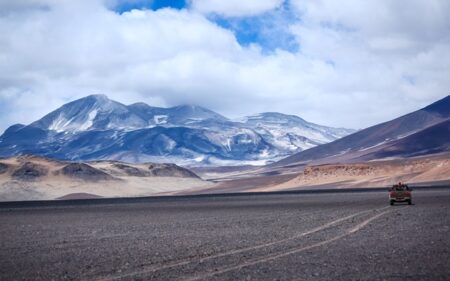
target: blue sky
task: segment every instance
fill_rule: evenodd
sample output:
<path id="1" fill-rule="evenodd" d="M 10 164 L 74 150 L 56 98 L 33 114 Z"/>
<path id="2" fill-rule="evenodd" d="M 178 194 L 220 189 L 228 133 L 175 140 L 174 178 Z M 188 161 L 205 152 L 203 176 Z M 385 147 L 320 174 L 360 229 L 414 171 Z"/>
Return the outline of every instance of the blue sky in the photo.
<path id="1" fill-rule="evenodd" d="M 450 0 L 369 0 L 365 1 L 347 0 L 191 0 L 187 1 L 93 0 L 64 1 L 46 0 L 28 1 L 0 1 L 0 132 L 15 123 L 30 123 L 65 103 L 87 95 L 101 93 L 125 104 L 142 101 L 155 106 L 173 106 L 181 104 L 194 104 L 206 107 L 232 118 L 261 112 L 274 111 L 297 115 L 311 122 L 338 127 L 361 128 L 389 120 L 417 109 L 450 94 Z"/>
<path id="2" fill-rule="evenodd" d="M 241 45 L 246 46 L 253 44 L 257 44 L 262 48 L 264 52 L 269 53 L 279 49 L 291 52 L 297 52 L 299 48 L 299 45 L 294 36 L 289 32 L 289 25 L 298 20 L 298 19 L 290 10 L 286 4 L 274 10 L 269 11 L 260 15 L 244 17 L 225 17 L 220 15 L 214 14 L 208 17 L 210 20 L 227 29 L 232 30 L 235 35 L 237 40 Z"/>
<path id="3" fill-rule="evenodd" d="M 235 35 L 237 40 L 241 45 L 246 46 L 253 44 L 260 46 L 265 53 L 270 53 L 278 49 L 280 49 L 291 52 L 295 52 L 300 48 L 294 36 L 288 30 L 289 25 L 298 20 L 298 17 L 293 13 L 288 4 L 288 1 L 284 1 L 279 7 L 261 14 L 239 17 L 231 16 L 225 16 L 218 13 L 212 13 L 208 15 L 208 19 L 222 27 L 232 31 Z M 179 9 L 190 9 L 189 2 L 182 0 L 151 0 L 143 1 L 137 0 L 135 1 L 121 1 L 114 6 L 113 10 L 119 13 L 127 12 L 136 9 L 148 9 L 156 11 L 164 8 Z"/>
<path id="4" fill-rule="evenodd" d="M 181 9 L 185 8 L 189 5 L 185 1 L 181 0 L 146 0 L 148 1 L 142 0 L 138 0 L 134 1 L 119 1 L 113 8 L 116 12 L 121 13 L 135 9 L 146 9 L 157 10 L 162 8 L 166 8 Z"/>

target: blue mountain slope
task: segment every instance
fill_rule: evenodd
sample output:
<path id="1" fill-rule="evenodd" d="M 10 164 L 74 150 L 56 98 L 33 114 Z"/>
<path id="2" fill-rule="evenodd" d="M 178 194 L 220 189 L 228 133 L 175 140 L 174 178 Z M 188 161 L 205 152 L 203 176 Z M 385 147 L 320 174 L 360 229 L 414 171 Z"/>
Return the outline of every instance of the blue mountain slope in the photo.
<path id="1" fill-rule="evenodd" d="M 141 103 L 126 105 L 113 101 L 102 95 L 92 95 L 66 104 L 29 125 L 19 124 L 9 127 L 0 138 L 0 156 L 10 156 L 24 154 L 36 154 L 61 159 L 82 160 L 111 159 L 133 161 L 172 161 L 185 164 L 240 164 L 244 161 L 262 163 L 275 160 L 301 150 L 334 140 L 352 132 L 352 130 L 331 128 L 310 123 L 296 116 L 273 113 L 266 113 L 244 118 L 240 121 L 233 121 L 215 112 L 199 106 L 185 105 L 168 108 L 154 107 Z"/>
<path id="2" fill-rule="evenodd" d="M 428 106 L 390 121 L 379 124 L 346 136 L 335 141 L 300 152 L 281 160 L 273 165 L 279 166 L 306 163 L 313 161 L 320 161 L 325 158 L 327 162 L 337 162 L 345 160 L 359 159 L 366 160 L 377 159 L 382 155 L 394 157 L 408 155 L 405 153 L 387 153 L 386 148 L 394 144 L 402 143 L 402 147 L 408 147 L 405 142 L 409 141 L 412 142 L 413 138 L 406 138 L 411 135 L 415 135 L 414 142 L 417 142 L 417 136 L 424 138 L 427 132 L 432 131 L 425 131 L 426 133 L 416 134 L 421 131 L 450 119 L 450 96 L 448 96 Z M 450 139 L 449 131 L 437 126 L 441 129 L 439 137 L 445 141 Z M 434 129 L 433 132 L 434 138 L 439 130 Z M 415 151 L 408 151 L 412 156 Z M 401 138 L 406 140 L 400 142 Z M 373 150 L 380 150 L 378 153 Z M 432 150 L 430 145 L 430 152 Z"/>

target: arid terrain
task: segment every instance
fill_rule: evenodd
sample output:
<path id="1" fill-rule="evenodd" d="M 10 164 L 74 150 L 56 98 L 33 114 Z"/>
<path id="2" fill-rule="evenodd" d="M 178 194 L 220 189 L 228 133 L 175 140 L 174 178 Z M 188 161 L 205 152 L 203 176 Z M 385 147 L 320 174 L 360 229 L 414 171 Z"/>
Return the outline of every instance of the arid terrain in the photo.
<path id="1" fill-rule="evenodd" d="M 0 203 L 0 238 L 2 249 L 0 253 L 0 280 L 390 280 L 448 280 L 450 252 L 450 189 L 414 190 L 413 205 L 400 204 L 389 207 L 386 191 L 371 192 L 365 191 L 303 194 L 299 193 L 246 195 L 105 199 L 98 200 L 41 202 L 33 207 L 24 203 Z"/>
<path id="2" fill-rule="evenodd" d="M 131 164 L 114 161 L 101 161 L 82 163 L 51 160 L 46 158 L 33 156 L 22 156 L 18 157 L 0 159 L 0 201 L 34 200 L 65 199 L 106 197 L 125 197 L 146 196 L 171 193 L 188 188 L 198 188 L 212 186 L 207 182 L 202 180 L 195 174 L 188 170 L 172 164 Z"/>
<path id="3" fill-rule="evenodd" d="M 413 186 L 425 186 L 446 185 L 450 184 L 450 158 L 448 153 L 404 159 L 381 160 L 358 163 L 289 166 L 285 167 L 240 167 L 196 168 L 192 171 L 173 164 L 156 164 L 152 163 L 132 164 L 114 161 L 72 162 L 51 160 L 46 158 L 33 156 L 24 156 L 0 159 L 0 201 L 42 200 L 61 199 L 83 199 L 105 197 L 132 197 L 162 195 L 181 195 L 188 194 L 278 191 L 302 189 L 317 189 L 387 187 L 398 181 L 406 182 Z"/>
<path id="4" fill-rule="evenodd" d="M 338 186 L 342 188 L 349 187 L 384 187 L 389 186 L 399 181 L 409 183 L 412 185 L 436 185 L 450 183 L 450 158 L 444 157 L 420 157 L 420 158 L 401 160 L 386 160 L 349 164 L 330 164 L 310 166 L 306 166 L 301 174 L 290 180 L 283 183 L 268 187 L 267 190 L 284 190 L 299 187 L 330 186 Z"/>
<path id="5" fill-rule="evenodd" d="M 199 175 L 218 184 L 199 190 L 180 191 L 184 194 L 191 193 L 217 193 L 240 192 L 278 191 L 299 189 L 348 188 L 387 187 L 400 181 L 416 186 L 448 185 L 450 181 L 450 157 L 448 153 L 402 159 L 389 159 L 356 163 L 329 164 L 317 165 L 297 165 L 282 167 L 243 168 L 239 172 L 238 168 L 224 170 L 222 174 L 216 169 L 194 169 Z"/>

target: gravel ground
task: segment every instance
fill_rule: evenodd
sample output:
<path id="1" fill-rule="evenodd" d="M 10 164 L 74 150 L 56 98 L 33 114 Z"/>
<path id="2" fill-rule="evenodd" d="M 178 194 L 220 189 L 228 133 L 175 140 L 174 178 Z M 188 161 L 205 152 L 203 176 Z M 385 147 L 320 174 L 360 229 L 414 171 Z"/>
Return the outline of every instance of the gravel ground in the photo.
<path id="1" fill-rule="evenodd" d="M 0 280 L 450 280 L 450 189 L 414 191 L 414 206 L 402 205 L 388 206 L 387 192 L 338 193 L 332 194 L 294 194 L 190 198 L 168 198 L 128 203 L 55 206 L 0 208 Z"/>

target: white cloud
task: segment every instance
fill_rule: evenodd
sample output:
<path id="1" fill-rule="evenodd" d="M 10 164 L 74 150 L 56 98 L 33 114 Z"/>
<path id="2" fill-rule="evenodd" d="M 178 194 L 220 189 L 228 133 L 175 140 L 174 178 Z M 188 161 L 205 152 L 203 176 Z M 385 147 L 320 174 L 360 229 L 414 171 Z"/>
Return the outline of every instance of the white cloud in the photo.
<path id="1" fill-rule="evenodd" d="M 300 42 L 302 55 L 316 60 L 334 62 L 335 80 L 325 82 L 319 91 L 324 93 L 333 91 L 336 96 L 355 96 L 359 97 L 354 104 L 365 109 L 366 115 L 361 111 L 358 115 L 367 120 L 367 124 L 379 122 L 383 119 L 392 118 L 406 112 L 448 95 L 449 81 L 442 76 L 450 74 L 450 59 L 444 54 L 450 52 L 450 1 L 407 1 L 371 0 L 362 2 L 353 0 L 343 1 L 335 1 L 327 0 L 317 1 L 295 0 L 294 5 L 302 16 L 302 22 L 291 27 Z"/>
<path id="2" fill-rule="evenodd" d="M 117 100 L 126 103 L 144 101 L 154 105 L 166 106 L 187 103 L 205 106 L 231 117 L 266 111 L 277 111 L 299 115 L 311 121 L 328 125 L 359 128 L 385 121 L 418 108 L 449 94 L 450 82 L 450 16 L 447 1 L 430 1 L 429 7 L 422 1 L 374 1 L 299 1 L 292 4 L 300 20 L 291 24 L 288 28 L 299 42 L 299 50 L 296 54 L 279 50 L 265 55 L 257 43 L 246 47 L 240 46 L 233 33 L 213 23 L 196 10 L 182 10 L 134 11 L 119 14 L 107 9 L 102 1 L 69 1 L 35 0 L 32 5 L 21 4 L 4 6 L 0 15 L 0 118 L 0 130 L 16 122 L 28 123 L 37 119 L 66 102 L 92 93 L 104 93 Z"/>
<path id="3" fill-rule="evenodd" d="M 207 14 L 208 13 L 214 13 L 229 17 L 252 16 L 260 14 L 274 9 L 280 6 L 283 2 L 283 0 L 248 0 L 244 1 L 238 0 L 192 0 L 191 3 L 193 9 L 199 12 Z"/>

